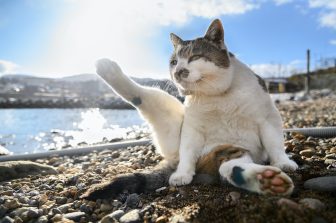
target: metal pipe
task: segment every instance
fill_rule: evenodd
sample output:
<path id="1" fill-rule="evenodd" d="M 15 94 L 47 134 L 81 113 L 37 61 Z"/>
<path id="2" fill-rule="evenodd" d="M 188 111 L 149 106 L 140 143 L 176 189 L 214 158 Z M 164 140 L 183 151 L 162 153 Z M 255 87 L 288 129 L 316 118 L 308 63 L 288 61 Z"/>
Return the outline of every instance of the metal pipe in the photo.
<path id="1" fill-rule="evenodd" d="M 319 138 L 329 138 L 336 137 L 336 127 L 315 127 L 313 128 L 302 128 L 284 129 L 284 131 L 285 133 L 290 132 L 298 132 L 306 136 L 309 136 Z"/>
<path id="2" fill-rule="evenodd" d="M 135 141 L 120 142 L 116 143 L 112 143 L 100 145 L 94 145 L 86 147 L 76 148 L 72 148 L 59 150 L 55 150 L 44 152 L 39 153 L 21 154 L 16 155 L 0 156 L 0 161 L 29 160 L 33 160 L 41 158 L 45 158 L 55 156 L 66 156 L 86 154 L 94 151 L 111 150 L 135 146 L 145 146 L 151 144 L 153 140 L 133 140 Z M 293 132 L 298 132 L 306 136 L 310 136 L 320 138 L 327 138 L 336 137 L 336 127 L 317 127 L 313 128 L 302 128 L 284 129 L 284 133 Z"/>
<path id="3" fill-rule="evenodd" d="M 59 150 L 53 150 L 45 152 L 36 153 L 24 154 L 12 155 L 4 156 L 0 156 L 0 162 L 4 161 L 25 160 L 33 160 L 41 158 L 45 158 L 55 156 L 66 156 L 86 154 L 94 151 L 111 150 L 136 146 L 143 146 L 150 145 L 152 141 L 153 140 L 134 140 L 132 141 L 120 142 L 116 143 L 112 143 L 100 145 L 94 145 L 86 147 L 75 148 L 71 148 Z"/>

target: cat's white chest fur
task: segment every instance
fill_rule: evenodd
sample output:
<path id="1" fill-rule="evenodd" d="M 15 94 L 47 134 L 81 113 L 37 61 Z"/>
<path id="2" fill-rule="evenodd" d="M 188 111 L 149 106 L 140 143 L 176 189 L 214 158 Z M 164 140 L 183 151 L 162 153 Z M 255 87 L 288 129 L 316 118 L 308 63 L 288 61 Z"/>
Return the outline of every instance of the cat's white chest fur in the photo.
<path id="1" fill-rule="evenodd" d="M 203 144 L 200 148 L 199 154 L 202 155 L 209 153 L 215 146 L 226 144 L 230 144 L 244 148 L 250 151 L 252 155 L 257 153 L 261 159 L 260 153 L 262 153 L 262 147 L 258 133 L 258 124 L 253 116 L 257 115 L 253 110 L 254 104 L 247 101 L 242 106 L 241 101 L 236 100 L 236 95 L 231 95 L 229 94 L 215 97 L 203 98 L 187 98 L 185 105 L 185 119 L 182 128 L 190 124 L 195 129 L 191 133 L 196 133 L 194 137 L 200 137 Z M 190 136 L 190 132 L 182 129 L 182 133 Z"/>

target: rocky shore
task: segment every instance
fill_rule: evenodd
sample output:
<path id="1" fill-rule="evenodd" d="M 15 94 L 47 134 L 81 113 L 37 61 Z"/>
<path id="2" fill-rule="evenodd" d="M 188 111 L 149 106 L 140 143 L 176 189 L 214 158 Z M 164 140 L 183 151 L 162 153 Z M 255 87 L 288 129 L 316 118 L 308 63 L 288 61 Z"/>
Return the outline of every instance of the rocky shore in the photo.
<path id="1" fill-rule="evenodd" d="M 59 173 L 54 175 L 34 175 L 23 178 L 0 182 L 0 222 L 36 222 L 40 223 L 55 222 L 100 222 L 104 223 L 115 222 L 154 222 L 158 223 L 171 222 L 287 222 L 308 222 L 317 223 L 336 222 L 336 137 L 327 139 L 307 137 L 300 134 L 293 133 L 286 135 L 286 151 L 301 167 L 294 173 L 289 173 L 295 184 L 295 191 L 290 197 L 262 196 L 247 192 L 228 185 L 204 186 L 164 187 L 152 193 L 140 194 L 134 194 L 124 193 L 115 198 L 92 201 L 87 201 L 79 198 L 90 186 L 111 178 L 117 174 L 138 171 L 152 168 L 163 158 L 155 153 L 154 145 L 132 147 L 111 151 L 93 152 L 84 156 L 62 157 L 57 157 L 35 160 L 35 162 L 53 167 Z M 285 102 L 278 105 L 284 120 L 284 127 L 336 126 L 336 98 L 323 98 L 312 101 L 300 102 Z"/>

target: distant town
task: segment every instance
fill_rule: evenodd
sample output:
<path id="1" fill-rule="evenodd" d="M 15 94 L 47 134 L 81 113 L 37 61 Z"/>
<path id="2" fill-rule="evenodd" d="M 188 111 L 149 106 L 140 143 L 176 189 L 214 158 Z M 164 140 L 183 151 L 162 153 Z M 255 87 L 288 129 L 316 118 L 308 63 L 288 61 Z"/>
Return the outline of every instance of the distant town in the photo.
<path id="1" fill-rule="evenodd" d="M 44 78 L 26 75 L 12 74 L 0 76 L 0 108 L 90 108 L 94 107 L 110 109 L 130 109 L 134 107 L 126 103 L 119 97 L 104 83 L 95 74 L 83 74 L 62 78 Z M 305 74 L 295 74 L 290 77 L 284 78 L 266 78 L 265 81 L 270 93 L 298 92 L 304 89 Z M 327 88 L 332 90 L 336 90 L 336 67 L 324 69 L 315 71 L 311 73 L 311 85 L 312 89 L 318 89 Z M 171 81 L 167 79 L 133 78 L 133 80 L 142 85 L 157 87 L 166 91 L 170 94 L 183 100 L 179 95 L 177 89 Z"/>
<path id="2" fill-rule="evenodd" d="M 44 78 L 26 75 L 21 75 L 14 74 L 10 75 L 5 75 L 0 77 L 0 108 L 89 108 L 94 107 L 120 109 L 129 109 L 133 107 L 126 103 L 119 97 L 101 80 L 95 74 L 83 74 L 62 78 Z M 176 88 L 170 80 L 156 80 L 148 78 L 133 78 L 133 80 L 142 85 L 149 86 L 154 86 L 162 89 L 175 96 L 178 96 L 178 92 Z"/>

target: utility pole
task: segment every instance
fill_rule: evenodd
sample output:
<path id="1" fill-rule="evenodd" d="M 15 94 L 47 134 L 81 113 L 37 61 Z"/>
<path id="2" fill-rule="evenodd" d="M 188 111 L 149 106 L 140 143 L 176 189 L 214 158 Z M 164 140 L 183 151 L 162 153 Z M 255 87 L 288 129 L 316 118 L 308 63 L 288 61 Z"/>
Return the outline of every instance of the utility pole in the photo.
<path id="1" fill-rule="evenodd" d="M 309 95 L 310 89 L 310 49 L 307 49 L 307 71 L 305 81 L 305 94 L 308 95 Z"/>

